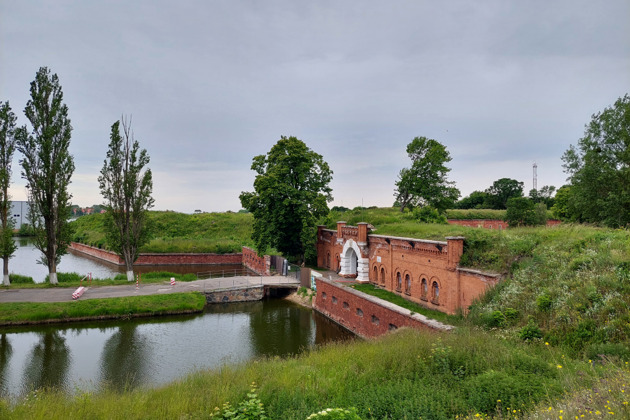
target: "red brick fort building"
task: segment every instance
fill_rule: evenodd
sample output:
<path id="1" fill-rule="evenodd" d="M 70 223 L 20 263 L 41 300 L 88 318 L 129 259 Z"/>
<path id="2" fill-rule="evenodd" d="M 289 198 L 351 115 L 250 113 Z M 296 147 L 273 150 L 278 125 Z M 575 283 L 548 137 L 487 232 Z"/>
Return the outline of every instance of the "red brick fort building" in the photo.
<path id="1" fill-rule="evenodd" d="M 460 308 L 464 311 L 490 287 L 494 286 L 500 279 L 499 275 L 459 267 L 459 262 L 463 253 L 464 237 L 447 237 L 445 241 L 437 241 L 371 234 L 371 227 L 366 223 L 358 223 L 358 226 L 349 226 L 344 222 L 337 222 L 337 230 L 326 229 L 324 225 L 318 227 L 317 245 L 318 265 L 338 272 L 342 277 L 355 278 L 360 282 L 370 283 L 400 295 L 425 307 L 451 314 L 456 313 Z"/>

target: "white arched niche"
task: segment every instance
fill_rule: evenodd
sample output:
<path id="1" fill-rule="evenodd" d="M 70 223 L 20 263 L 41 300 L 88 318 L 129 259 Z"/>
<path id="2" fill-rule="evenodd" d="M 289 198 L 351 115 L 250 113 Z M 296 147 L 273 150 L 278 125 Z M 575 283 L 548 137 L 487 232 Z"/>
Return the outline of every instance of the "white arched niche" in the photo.
<path id="1" fill-rule="evenodd" d="M 369 262 L 368 258 L 362 258 L 361 251 L 357 244 L 354 240 L 350 239 L 345 242 L 341 256 L 341 269 L 339 274 L 342 276 L 348 276 L 357 275 L 356 280 L 360 282 L 369 282 Z"/>

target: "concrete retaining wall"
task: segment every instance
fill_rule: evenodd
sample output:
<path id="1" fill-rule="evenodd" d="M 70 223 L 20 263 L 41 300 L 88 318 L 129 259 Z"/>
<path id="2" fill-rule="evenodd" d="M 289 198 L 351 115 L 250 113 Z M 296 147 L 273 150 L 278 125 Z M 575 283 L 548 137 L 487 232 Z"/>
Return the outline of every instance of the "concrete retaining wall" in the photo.
<path id="1" fill-rule="evenodd" d="M 262 286 L 255 286 L 244 288 L 237 288 L 218 290 L 205 292 L 207 303 L 220 303 L 241 302 L 245 302 L 262 300 L 265 295 L 265 286 L 261 285 Z"/>

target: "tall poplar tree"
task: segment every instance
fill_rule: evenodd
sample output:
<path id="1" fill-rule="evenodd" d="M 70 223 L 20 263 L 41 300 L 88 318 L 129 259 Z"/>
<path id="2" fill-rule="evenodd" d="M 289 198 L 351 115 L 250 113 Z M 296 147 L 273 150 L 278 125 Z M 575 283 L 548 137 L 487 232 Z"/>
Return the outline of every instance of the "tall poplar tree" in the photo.
<path id="1" fill-rule="evenodd" d="M 101 193 L 105 200 L 107 237 L 109 246 L 124 259 L 127 273 L 127 280 L 134 281 L 133 264 L 137 259 L 139 254 L 139 248 L 149 239 L 149 232 L 147 228 L 148 216 L 148 210 L 153 207 L 154 201 L 152 197 L 152 174 L 149 168 L 145 168 L 151 160 L 145 149 L 140 150 L 138 141 L 135 140 L 131 128 L 131 122 L 122 118 L 122 125 L 120 120 L 115 122 L 111 128 L 109 149 L 98 179 Z"/>
<path id="2" fill-rule="evenodd" d="M 20 161 L 22 168 L 22 178 L 26 179 L 30 206 L 28 218 L 35 234 L 35 246 L 43 255 L 38 262 L 48 266 L 50 284 L 57 284 L 57 266 L 62 255 L 66 253 L 71 239 L 72 231 L 69 223 L 71 194 L 67 191 L 75 168 L 73 158 L 69 151 L 72 127 L 68 115 L 68 107 L 63 102 L 63 95 L 57 74 L 51 74 L 47 67 L 41 67 L 30 87 L 31 98 L 27 103 L 24 112 L 32 127 L 30 134 L 25 126 L 17 130 L 16 137 L 17 150 L 24 155 Z"/>
<path id="3" fill-rule="evenodd" d="M 14 253 L 17 247 L 13 239 L 13 218 L 9 216 L 11 204 L 8 190 L 10 185 L 12 172 L 11 167 L 13 156 L 15 149 L 15 128 L 16 118 L 8 102 L 0 102 L 0 256 L 3 260 L 3 285 L 10 285 L 9 272 L 9 260 Z"/>

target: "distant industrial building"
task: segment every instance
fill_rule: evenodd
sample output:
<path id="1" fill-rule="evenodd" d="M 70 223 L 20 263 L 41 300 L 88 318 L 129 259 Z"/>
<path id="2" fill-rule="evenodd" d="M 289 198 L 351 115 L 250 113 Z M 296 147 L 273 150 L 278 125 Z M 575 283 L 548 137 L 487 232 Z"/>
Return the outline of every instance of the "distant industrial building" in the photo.
<path id="1" fill-rule="evenodd" d="M 19 230 L 23 224 L 29 224 L 28 218 L 29 204 L 27 201 L 12 201 L 9 216 L 13 218 L 14 222 L 14 229 Z"/>

